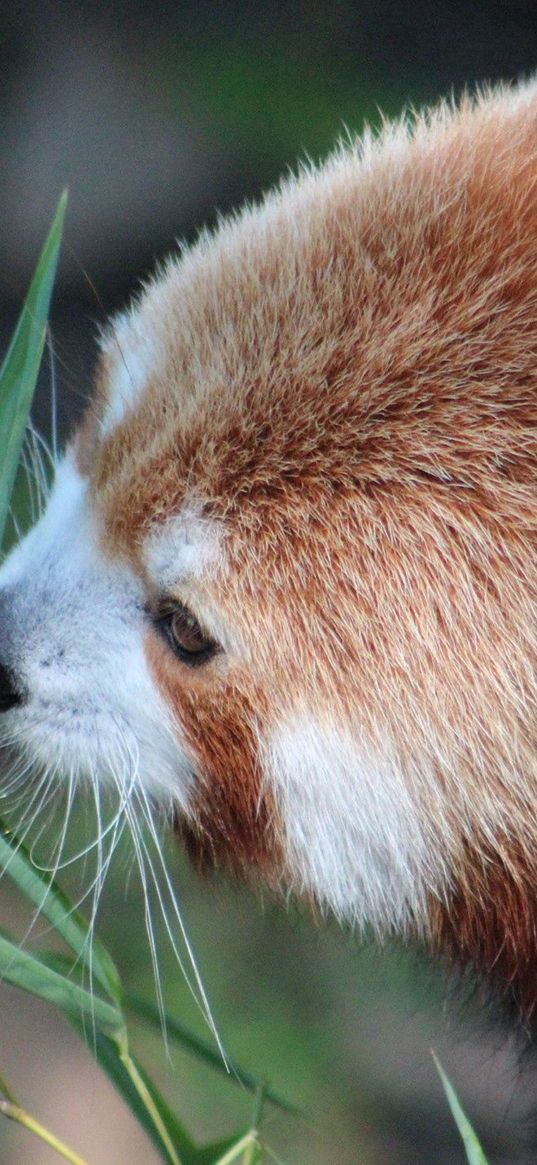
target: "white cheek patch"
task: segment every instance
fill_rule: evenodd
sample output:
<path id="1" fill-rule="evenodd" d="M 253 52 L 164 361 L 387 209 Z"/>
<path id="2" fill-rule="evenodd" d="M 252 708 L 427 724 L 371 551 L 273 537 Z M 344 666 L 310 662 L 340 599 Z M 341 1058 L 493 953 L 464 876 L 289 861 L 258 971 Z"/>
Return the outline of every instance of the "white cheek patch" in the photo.
<path id="1" fill-rule="evenodd" d="M 178 514 L 156 526 L 147 538 L 144 545 L 144 564 L 157 590 L 170 591 L 183 579 L 198 579 L 214 575 L 224 565 L 223 530 L 218 523 L 203 516 L 201 506 L 188 500 Z"/>
<path id="2" fill-rule="evenodd" d="M 136 313 L 126 312 L 115 319 L 112 329 L 106 335 L 102 345 L 103 352 L 108 356 L 112 370 L 107 389 L 107 404 L 102 421 L 102 436 L 108 436 L 125 417 L 141 400 L 150 378 L 158 374 L 159 366 L 158 352 L 154 343 L 149 337 L 147 329 L 142 331 L 136 324 Z"/>
<path id="3" fill-rule="evenodd" d="M 431 869 L 435 864 L 427 846 L 416 805 L 397 769 L 362 745 L 348 730 L 302 715 L 281 725 L 262 749 L 266 780 L 274 792 L 283 827 L 289 867 L 294 891 L 313 894 L 319 902 L 342 919 L 362 926 L 369 924 L 380 934 L 426 922 L 426 894 L 442 885 L 442 871 Z"/>

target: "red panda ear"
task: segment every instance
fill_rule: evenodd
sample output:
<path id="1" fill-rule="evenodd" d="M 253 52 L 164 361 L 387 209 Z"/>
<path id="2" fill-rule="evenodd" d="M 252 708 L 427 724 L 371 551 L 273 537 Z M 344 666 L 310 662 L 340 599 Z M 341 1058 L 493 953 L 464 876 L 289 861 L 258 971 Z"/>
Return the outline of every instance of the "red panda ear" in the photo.
<path id="1" fill-rule="evenodd" d="M 141 321 L 134 304 L 129 310 L 115 317 L 101 336 L 101 362 L 98 377 L 98 390 L 103 401 L 102 432 L 103 437 L 112 432 L 140 402 L 153 380 L 162 374 L 165 356 L 158 343 L 154 331 Z"/>

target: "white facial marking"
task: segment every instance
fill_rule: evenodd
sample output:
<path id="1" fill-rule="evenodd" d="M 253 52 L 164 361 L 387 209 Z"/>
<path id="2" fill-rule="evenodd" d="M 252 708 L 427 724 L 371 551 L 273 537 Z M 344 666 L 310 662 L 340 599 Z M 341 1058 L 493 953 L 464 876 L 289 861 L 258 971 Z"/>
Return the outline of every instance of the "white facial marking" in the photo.
<path id="1" fill-rule="evenodd" d="M 191 501 L 185 502 L 178 514 L 154 527 L 146 538 L 143 549 L 143 562 L 156 593 L 175 596 L 178 601 L 184 601 L 205 630 L 224 650 L 228 659 L 238 656 L 244 659 L 247 654 L 246 646 L 224 618 L 217 606 L 211 603 L 203 589 L 195 585 L 198 580 L 207 580 L 225 573 L 224 524 L 203 516 L 201 504 Z"/>
<path id="2" fill-rule="evenodd" d="M 113 368 L 108 387 L 108 402 L 102 422 L 102 435 L 108 435 L 122 421 L 130 409 L 134 408 L 141 399 L 147 386 L 150 377 L 158 372 L 159 365 L 157 352 L 147 332 L 140 329 L 137 325 L 135 315 L 127 312 L 115 319 L 112 328 L 103 342 L 103 350 L 112 358 Z"/>
<path id="3" fill-rule="evenodd" d="M 212 574 L 223 564 L 222 528 L 215 522 L 202 516 L 201 506 L 186 501 L 179 513 L 154 528 L 144 543 L 144 563 L 155 586 L 161 591 L 172 590 L 179 580 L 192 578 L 197 579 Z"/>
<path id="4" fill-rule="evenodd" d="M 401 929 L 424 920 L 426 893 L 434 882 L 442 884 L 441 869 L 431 874 L 430 858 L 415 804 L 397 768 L 375 755 L 347 730 L 316 721 L 312 716 L 299 716 L 280 726 L 263 750 L 266 779 L 275 792 L 283 828 L 294 889 L 300 893 L 313 893 L 318 901 L 343 920 L 374 927 L 381 934 L 393 928 Z"/>
<path id="5" fill-rule="evenodd" d="M 72 526 L 76 526 L 77 518 L 81 509 L 85 487 L 84 480 L 78 472 L 70 456 L 66 456 L 56 467 L 54 486 L 48 499 L 45 513 L 37 523 L 13 549 L 0 569 L 0 588 L 15 586 L 32 568 L 32 564 L 38 565 L 54 548 L 58 548 L 66 531 Z"/>
<path id="6" fill-rule="evenodd" d="M 86 485 L 69 456 L 60 464 L 51 498 L 43 518 L 14 551 L 0 570 L 0 660 L 9 667 L 26 699 L 1 717 L 0 732 L 41 766 L 62 776 L 108 777 L 125 793 L 127 784 L 186 808 L 192 772 L 180 744 L 180 731 L 158 689 L 147 664 L 143 643 L 147 629 L 142 583 L 126 564 L 110 562 L 101 551 L 98 529 L 88 503 Z"/>

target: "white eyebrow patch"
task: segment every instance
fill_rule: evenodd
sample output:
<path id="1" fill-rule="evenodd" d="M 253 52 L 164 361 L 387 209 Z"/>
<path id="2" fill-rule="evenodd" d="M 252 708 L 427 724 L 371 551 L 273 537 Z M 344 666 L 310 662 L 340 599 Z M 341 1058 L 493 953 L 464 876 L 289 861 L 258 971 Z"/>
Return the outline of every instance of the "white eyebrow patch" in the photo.
<path id="1" fill-rule="evenodd" d="M 161 591 L 172 590 L 179 581 L 212 576 L 223 564 L 223 533 L 222 526 L 209 518 L 203 517 L 201 505 L 190 501 L 185 503 L 180 512 L 154 528 L 145 541 L 143 551 L 144 564 L 155 586 Z"/>
<path id="2" fill-rule="evenodd" d="M 128 412 L 138 404 L 151 378 L 158 373 L 160 364 L 159 355 L 155 345 L 148 337 L 148 330 L 141 331 L 136 324 L 136 315 L 129 311 L 117 316 L 111 328 L 105 335 L 102 345 L 102 351 L 108 358 L 111 371 L 107 391 L 107 403 L 102 422 L 102 432 L 105 437 L 122 421 Z"/>

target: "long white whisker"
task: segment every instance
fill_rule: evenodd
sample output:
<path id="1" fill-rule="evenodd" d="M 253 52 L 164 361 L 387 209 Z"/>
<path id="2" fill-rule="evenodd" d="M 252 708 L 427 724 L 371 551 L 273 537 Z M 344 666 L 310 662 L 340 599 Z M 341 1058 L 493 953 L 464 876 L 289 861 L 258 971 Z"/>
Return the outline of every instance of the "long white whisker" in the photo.
<path id="1" fill-rule="evenodd" d="M 30 421 L 27 426 L 26 440 L 29 458 L 32 466 L 32 470 L 34 477 L 36 490 L 38 514 L 41 515 L 43 511 L 45 502 L 48 495 L 48 486 L 45 468 L 41 449 L 37 437 L 37 433 Z"/>
<path id="2" fill-rule="evenodd" d="M 8 873 L 10 864 L 23 844 L 38 818 L 42 820 L 44 807 L 56 785 L 56 773 L 53 769 L 44 771 L 32 799 L 35 804 L 32 812 L 26 811 L 20 823 L 18 828 L 27 816 L 26 828 L 17 837 L 13 851 L 2 870 L 2 874 Z M 44 887 L 43 897 L 35 906 L 31 920 L 20 940 L 20 945 L 24 945 L 28 940 L 38 920 L 41 916 L 45 906 L 46 900 L 50 892 L 50 883 Z M 58 853 L 61 854 L 61 837 L 65 836 L 71 798 L 68 804 L 64 826 L 60 839 Z M 41 823 L 40 834 L 46 827 L 46 823 Z M 42 788 L 42 797 L 37 796 Z"/>
<path id="3" fill-rule="evenodd" d="M 21 452 L 20 463 L 24 471 L 25 477 L 28 487 L 28 497 L 30 509 L 31 524 L 35 524 L 37 518 L 38 508 L 36 501 L 36 491 L 35 474 L 31 465 L 29 458 L 27 446 L 23 445 Z"/>
<path id="4" fill-rule="evenodd" d="M 5 802 L 9 799 L 12 789 L 20 788 L 21 792 L 21 797 L 26 805 L 28 796 L 28 789 L 24 782 L 24 778 L 29 774 L 33 774 L 35 767 L 33 763 L 29 758 L 19 757 L 10 759 L 10 765 L 5 775 L 7 779 L 2 778 L 2 787 L 0 795 L 0 800 Z M 13 742 L 3 735 L 1 742 L 1 748 Z"/>
<path id="5" fill-rule="evenodd" d="M 151 913 L 151 904 L 145 864 L 145 857 L 139 824 L 129 804 L 126 808 L 126 818 L 128 823 L 141 884 L 144 904 L 144 919 L 153 971 L 156 998 L 165 1045 L 167 1050 L 165 1010 L 154 925 Z"/>
<path id="6" fill-rule="evenodd" d="M 44 470 L 44 477 L 48 487 L 48 475 L 45 466 L 47 462 L 52 472 L 56 469 L 57 461 L 54 456 L 53 450 L 44 436 L 36 427 L 30 417 L 28 424 L 28 428 L 32 435 L 33 440 L 40 451 L 40 460 Z"/>
<path id="7" fill-rule="evenodd" d="M 21 527 L 15 513 L 15 508 L 11 503 L 8 510 L 10 519 L 12 523 L 16 536 L 17 541 L 21 541 L 22 535 Z"/>
<path id="8" fill-rule="evenodd" d="M 146 792 L 141 783 L 138 784 L 135 795 L 155 848 L 159 867 L 164 879 L 164 884 L 169 896 L 173 913 L 179 928 L 193 973 L 198 995 L 187 973 L 171 927 L 156 871 L 146 843 L 142 841 L 146 857 L 153 880 L 167 934 L 175 956 L 187 983 L 214 1037 L 225 1065 L 228 1066 L 228 1059 L 220 1037 L 186 929 L 178 904 L 176 895 L 164 859 L 160 839 L 157 832 Z"/>
<path id="9" fill-rule="evenodd" d="M 33 842 L 30 851 L 30 859 L 35 869 L 39 871 L 52 875 L 52 878 L 56 877 L 58 871 L 62 848 L 64 844 L 74 796 L 74 781 L 73 776 L 71 773 L 68 778 L 66 797 L 66 806 L 63 825 L 57 840 L 53 848 L 52 854 L 54 859 L 51 866 L 44 868 L 40 865 L 36 858 L 35 853 L 39 840 L 42 835 L 42 830 Z M 50 781 L 60 787 L 57 770 L 55 768 L 50 771 Z"/>
<path id="10" fill-rule="evenodd" d="M 69 779 L 69 786 L 63 825 L 55 849 L 58 855 L 57 862 L 59 862 L 68 827 L 73 801 L 73 787 L 74 783 L 72 774 Z M 55 871 L 53 870 L 50 880 L 45 887 L 42 899 L 36 906 L 30 923 L 21 941 L 21 945 L 24 945 L 42 914 L 53 883 L 55 880 Z M 57 773 L 53 770 L 48 776 L 49 784 L 55 784 L 57 779 Z M 30 858 L 32 865 L 36 866 L 32 855 L 36 841 L 34 841 L 30 850 Z"/>
<path id="11" fill-rule="evenodd" d="M 57 387 L 56 358 L 51 329 L 48 325 L 47 330 L 47 347 L 49 360 L 50 374 L 51 400 L 51 426 L 52 448 L 52 459 L 53 465 L 57 464 L 58 456 L 58 433 L 57 422 L 58 418 L 57 409 Z"/>
<path id="12" fill-rule="evenodd" d="M 50 770 L 46 770 L 38 781 L 37 781 L 31 797 L 26 799 L 25 810 L 19 822 L 18 841 L 22 844 L 37 817 L 42 811 L 44 805 L 49 795 L 53 790 L 53 782 Z M 21 837 L 20 830 L 24 825 L 25 827 Z M 42 788 L 44 793 L 40 796 Z"/>
<path id="13" fill-rule="evenodd" d="M 121 782 L 116 769 L 112 768 L 112 776 L 123 798 L 124 818 L 128 826 L 132 841 L 134 856 L 140 878 L 144 903 L 144 917 L 153 971 L 157 1003 L 166 1051 L 168 1049 L 166 1033 L 165 1012 L 156 940 L 151 912 L 151 904 L 145 864 L 143 841 L 138 822 L 132 811 L 133 790 L 139 779 L 139 761 L 137 743 L 128 739 L 121 724 L 116 720 L 119 747 L 124 750 L 124 772 L 129 774 L 128 782 Z"/>
<path id="14" fill-rule="evenodd" d="M 59 864 L 55 863 L 53 867 L 45 864 L 34 861 L 36 867 L 40 872 L 47 873 L 51 873 L 53 869 L 56 874 L 61 870 L 65 870 L 88 856 L 93 852 L 98 852 L 103 840 L 116 829 L 117 823 L 121 816 L 124 807 L 122 805 L 112 819 L 101 832 L 85 846 L 66 858 Z M 98 797 L 96 797 L 96 806 L 98 803 Z"/>

